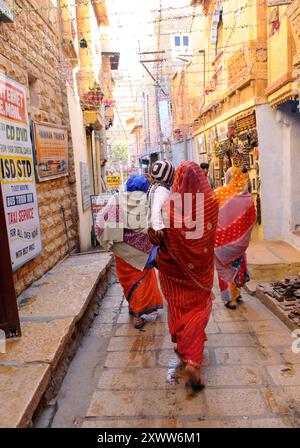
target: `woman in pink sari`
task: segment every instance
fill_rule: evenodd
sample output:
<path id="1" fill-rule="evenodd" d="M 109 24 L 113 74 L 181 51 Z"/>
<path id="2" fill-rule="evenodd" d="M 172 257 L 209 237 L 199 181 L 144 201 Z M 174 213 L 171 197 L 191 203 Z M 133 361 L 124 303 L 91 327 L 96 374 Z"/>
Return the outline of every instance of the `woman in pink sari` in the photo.
<path id="1" fill-rule="evenodd" d="M 231 167 L 226 173 L 226 185 L 215 190 L 216 197 L 219 203 L 219 211 L 218 226 L 216 234 L 215 255 L 220 289 L 222 298 L 225 303 L 225 306 L 231 309 L 236 309 L 236 304 L 241 298 L 240 293 L 240 289 L 249 279 L 246 257 L 246 253 L 250 240 L 251 232 L 256 220 L 256 212 L 252 197 L 248 190 L 248 179 L 246 174 L 236 167 Z"/>

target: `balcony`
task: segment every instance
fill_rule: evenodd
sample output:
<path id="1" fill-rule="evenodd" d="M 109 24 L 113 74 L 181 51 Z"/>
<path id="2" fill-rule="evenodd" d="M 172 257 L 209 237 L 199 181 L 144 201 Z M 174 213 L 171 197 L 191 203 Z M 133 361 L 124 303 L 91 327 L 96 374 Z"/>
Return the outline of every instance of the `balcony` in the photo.
<path id="1" fill-rule="evenodd" d="M 81 93 L 80 97 L 80 101 L 82 110 L 96 111 L 100 111 L 101 106 L 102 106 L 104 95 L 102 90 L 100 86 L 95 83 L 94 83 L 93 87 L 91 87 L 87 90 Z"/>
<path id="2" fill-rule="evenodd" d="M 296 53 L 293 57 L 293 64 L 295 67 L 300 65 L 300 0 L 294 0 L 291 5 L 287 8 L 287 15 L 291 24 L 292 32 L 296 48 Z"/>
<path id="3" fill-rule="evenodd" d="M 254 40 L 246 43 L 227 60 L 228 73 L 227 84 L 227 94 L 229 96 L 252 82 L 252 80 L 267 80 L 267 60 L 268 62 L 266 43 Z"/>
<path id="4" fill-rule="evenodd" d="M 300 8 L 299 10 L 300 1 L 297 0 L 287 7 L 286 5 L 277 6 L 277 10 L 274 9 L 269 12 L 269 30 L 268 51 L 269 55 L 268 62 L 268 86 L 265 92 L 269 103 L 274 108 L 286 101 L 294 99 L 295 95 L 293 84 L 294 79 L 293 74 L 294 68 L 293 64 L 297 61 L 297 53 L 296 46 L 300 44 L 300 34 L 299 30 L 300 20 Z M 276 19 L 277 27 L 271 26 Z M 300 55 L 298 50 L 298 60 Z M 280 59 L 278 56 L 280 53 Z"/>

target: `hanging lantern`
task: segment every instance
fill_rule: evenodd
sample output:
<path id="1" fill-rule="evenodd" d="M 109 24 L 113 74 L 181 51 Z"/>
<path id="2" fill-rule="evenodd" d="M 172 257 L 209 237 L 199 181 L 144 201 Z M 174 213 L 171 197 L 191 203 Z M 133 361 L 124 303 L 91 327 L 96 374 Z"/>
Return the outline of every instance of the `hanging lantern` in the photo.
<path id="1" fill-rule="evenodd" d="M 80 47 L 82 48 L 86 48 L 88 47 L 86 39 L 82 38 L 79 43 Z"/>

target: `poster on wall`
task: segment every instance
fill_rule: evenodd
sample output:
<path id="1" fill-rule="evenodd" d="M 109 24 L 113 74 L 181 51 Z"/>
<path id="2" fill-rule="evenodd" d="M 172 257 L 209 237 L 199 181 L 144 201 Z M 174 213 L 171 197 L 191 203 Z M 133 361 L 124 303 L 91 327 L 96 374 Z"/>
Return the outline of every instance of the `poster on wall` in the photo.
<path id="1" fill-rule="evenodd" d="M 36 152 L 36 167 L 37 177 L 39 181 L 43 181 L 59 177 L 68 175 L 68 139 L 67 128 L 58 126 L 34 122 L 33 124 L 35 148 Z"/>
<path id="2" fill-rule="evenodd" d="M 88 163 L 84 162 L 80 162 L 80 175 L 81 189 L 82 203 L 82 207 L 83 211 L 91 207 L 90 198 L 91 192 L 90 183 L 89 168 Z"/>
<path id="3" fill-rule="evenodd" d="M 197 138 L 198 148 L 198 154 L 206 154 L 207 151 L 206 146 L 206 139 L 204 134 L 202 134 Z"/>
<path id="4" fill-rule="evenodd" d="M 42 250 L 42 244 L 35 179 L 32 145 L 30 135 L 30 129 L 27 110 L 26 91 L 24 86 L 0 74 L 0 177 L 7 227 L 12 265 L 14 271 L 38 255 Z"/>
<path id="5" fill-rule="evenodd" d="M 227 123 L 223 123 L 219 125 L 217 125 L 217 133 L 218 141 L 221 142 L 226 141 L 228 138 L 228 127 Z"/>

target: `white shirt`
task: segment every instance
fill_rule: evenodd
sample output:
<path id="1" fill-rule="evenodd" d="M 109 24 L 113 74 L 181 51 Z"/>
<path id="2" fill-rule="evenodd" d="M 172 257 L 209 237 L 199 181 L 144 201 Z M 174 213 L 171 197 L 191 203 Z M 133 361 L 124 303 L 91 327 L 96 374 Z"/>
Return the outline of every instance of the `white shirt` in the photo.
<path id="1" fill-rule="evenodd" d="M 149 204 L 148 223 L 148 228 L 152 228 L 156 231 L 164 229 L 165 227 L 162 216 L 162 209 L 163 205 L 168 199 L 170 195 L 170 190 L 162 186 L 158 186 L 153 193 L 150 192 Z"/>

